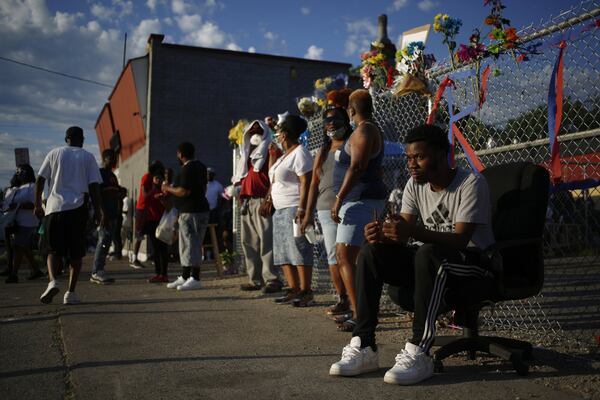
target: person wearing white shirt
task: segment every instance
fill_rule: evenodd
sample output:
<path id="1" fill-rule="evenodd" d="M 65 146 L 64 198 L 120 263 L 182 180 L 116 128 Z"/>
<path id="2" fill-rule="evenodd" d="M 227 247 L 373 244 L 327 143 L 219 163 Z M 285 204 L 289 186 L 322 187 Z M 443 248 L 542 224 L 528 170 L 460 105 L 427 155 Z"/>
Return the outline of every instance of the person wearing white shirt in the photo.
<path id="1" fill-rule="evenodd" d="M 34 198 L 34 188 L 35 176 L 32 167 L 28 164 L 20 164 L 17 169 L 15 174 L 18 186 L 13 189 L 7 196 L 4 202 L 3 209 L 16 210 L 14 236 L 12 243 L 14 247 L 14 254 L 13 263 L 9 263 L 10 271 L 5 283 L 18 283 L 18 271 L 23 257 L 26 257 L 30 264 L 31 268 L 31 273 L 28 279 L 34 279 L 44 275 L 40 270 L 32 252 L 33 239 L 39 224 L 39 219 L 33 214 Z"/>
<path id="2" fill-rule="evenodd" d="M 95 224 L 104 224 L 104 216 L 101 206 L 99 184 L 102 180 L 97 163 L 93 155 L 82 148 L 84 140 L 83 129 L 75 126 L 67 129 L 65 139 L 67 146 L 53 149 L 47 155 L 40 168 L 36 182 L 34 212 L 40 218 L 44 218 L 42 224 L 42 245 L 48 254 L 48 275 L 50 281 L 46 290 L 39 299 L 47 305 L 59 291 L 59 286 L 55 278 L 55 268 L 61 257 L 68 257 L 70 264 L 69 290 L 64 295 L 63 304 L 76 304 L 81 302 L 75 292 L 76 283 L 81 269 L 82 259 L 86 252 L 85 231 L 88 218 L 88 204 L 90 197 L 93 205 Z M 42 194 L 46 181 L 48 181 L 49 191 L 45 211 L 42 207 Z"/>
<path id="3" fill-rule="evenodd" d="M 312 174 L 313 162 L 312 157 L 308 150 L 299 143 L 299 136 L 308 128 L 305 120 L 295 115 L 288 115 L 277 127 L 277 140 L 283 146 L 284 154 L 270 167 L 269 174 L 271 186 L 267 201 L 271 201 L 275 211 L 273 215 L 273 253 L 274 265 L 279 266 L 283 269 L 286 279 L 291 290 L 285 296 L 275 299 L 278 304 L 291 304 L 302 307 L 314 304 L 314 298 L 311 286 L 313 259 L 312 247 L 304 235 L 300 233 L 300 225 L 305 216 L 309 188 Z"/>

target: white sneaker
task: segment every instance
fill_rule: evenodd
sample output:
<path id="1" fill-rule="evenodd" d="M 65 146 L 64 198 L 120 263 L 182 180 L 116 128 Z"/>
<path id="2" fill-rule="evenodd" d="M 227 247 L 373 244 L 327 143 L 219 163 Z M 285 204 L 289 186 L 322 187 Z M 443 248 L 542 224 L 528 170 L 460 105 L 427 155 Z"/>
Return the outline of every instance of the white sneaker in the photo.
<path id="1" fill-rule="evenodd" d="M 170 283 L 169 283 L 165 286 L 170 289 L 176 289 L 180 286 L 184 284 L 186 281 L 182 276 L 178 276 L 178 278 L 174 281 Z"/>
<path id="2" fill-rule="evenodd" d="M 178 292 L 179 291 L 192 290 L 196 290 L 201 288 L 201 282 L 197 280 L 192 277 L 189 277 L 185 282 L 185 283 L 177 287 Z"/>
<path id="3" fill-rule="evenodd" d="M 360 337 L 356 336 L 351 339 L 350 344 L 344 347 L 342 354 L 341 360 L 331 365 L 329 373 L 331 375 L 344 376 L 353 376 L 369 372 L 375 371 L 379 369 L 378 358 L 378 353 L 374 351 L 371 347 L 361 348 L 361 341 Z"/>
<path id="4" fill-rule="evenodd" d="M 63 303 L 63 304 L 68 305 L 73 305 L 81 303 L 81 301 L 78 295 L 74 292 L 67 291 L 64 296 Z"/>
<path id="5" fill-rule="evenodd" d="M 58 283 L 56 280 L 51 280 L 53 281 L 50 281 L 44 293 L 40 296 L 40 300 L 42 303 L 49 304 L 51 303 L 54 296 L 59 292 L 59 288 Z"/>
<path id="6" fill-rule="evenodd" d="M 424 352 L 420 347 L 410 343 L 406 343 L 405 348 L 395 358 L 396 362 L 393 368 L 387 371 L 384 377 L 384 382 L 389 383 L 403 385 L 409 385 L 417 383 L 427 379 L 433 375 L 434 367 L 432 358 Z"/>
<path id="7" fill-rule="evenodd" d="M 115 282 L 114 278 L 111 277 L 104 272 L 106 271 L 101 270 L 92 275 L 90 279 L 90 282 L 100 284 L 109 284 Z"/>

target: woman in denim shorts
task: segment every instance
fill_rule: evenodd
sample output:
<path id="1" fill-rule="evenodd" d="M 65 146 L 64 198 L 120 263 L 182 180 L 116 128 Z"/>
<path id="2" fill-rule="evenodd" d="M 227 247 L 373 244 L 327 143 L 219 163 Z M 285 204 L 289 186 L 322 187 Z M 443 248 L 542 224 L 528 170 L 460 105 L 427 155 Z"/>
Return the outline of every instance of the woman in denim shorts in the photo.
<path id="1" fill-rule="evenodd" d="M 312 247 L 304 235 L 300 234 L 300 225 L 305 216 L 305 211 L 312 171 L 313 160 L 308 150 L 299 144 L 299 137 L 306 130 L 307 124 L 305 120 L 295 115 L 288 115 L 276 128 L 278 142 L 282 145 L 284 153 L 272 166 L 269 171 L 269 176 L 271 183 L 270 193 L 267 197 L 267 201 L 271 200 L 275 211 L 273 217 L 273 250 L 274 266 L 282 266 L 290 291 L 284 296 L 275 301 L 281 304 L 291 303 L 296 306 L 308 306 L 314 303 L 311 285 L 313 260 Z"/>
<path id="2" fill-rule="evenodd" d="M 338 223 L 336 239 L 336 254 L 341 274 L 348 292 L 352 309 L 356 314 L 356 294 L 354 288 L 354 274 L 356 258 L 364 240 L 364 228 L 367 223 L 376 219 L 383 209 L 388 192 L 382 180 L 382 163 L 384 156 L 384 139 L 379 129 L 372 118 L 373 106 L 371 97 L 368 91 L 360 89 L 353 92 L 350 96 L 348 110 L 349 117 L 356 126 L 348 140 L 335 153 L 334 180 L 336 199 L 331 210 L 331 218 Z M 337 320 L 339 330 L 352 331 L 356 324 L 354 319 L 341 316 Z"/>
<path id="3" fill-rule="evenodd" d="M 334 153 L 346 142 L 352 131 L 346 109 L 341 107 L 333 107 L 326 110 L 323 116 L 324 135 L 323 144 L 315 159 L 314 167 L 307 206 L 307 212 L 300 229 L 304 233 L 307 226 L 313 225 L 313 212 L 316 207 L 318 220 L 321 227 L 331 278 L 337 293 L 338 301 L 326 311 L 328 315 L 332 316 L 348 314 L 350 310 L 346 287 L 342 279 L 336 257 L 336 238 L 338 225 L 331 217 L 331 209 L 335 201 L 335 194 L 333 182 L 333 171 L 335 163 Z"/>

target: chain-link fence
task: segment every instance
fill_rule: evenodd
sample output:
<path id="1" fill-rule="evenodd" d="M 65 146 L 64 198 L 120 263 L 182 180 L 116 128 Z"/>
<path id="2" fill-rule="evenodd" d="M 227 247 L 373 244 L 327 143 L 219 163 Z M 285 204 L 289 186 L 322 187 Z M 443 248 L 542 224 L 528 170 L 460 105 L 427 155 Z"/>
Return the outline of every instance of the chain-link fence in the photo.
<path id="1" fill-rule="evenodd" d="M 544 236 L 544 248 L 546 271 L 544 288 L 541 294 L 527 300 L 503 303 L 484 313 L 483 329 L 500 331 L 548 346 L 556 346 L 585 354 L 597 350 L 600 331 L 600 213 L 600 97 L 600 34 L 595 19 L 600 13 L 600 0 L 582 2 L 559 15 L 529 26 L 519 32 L 524 45 L 539 43 L 540 54 L 530 55 L 528 61 L 518 62 L 513 54 L 508 53 L 481 61 L 481 72 L 488 65 L 501 71 L 499 76 L 490 76 L 487 86 L 486 101 L 480 109 L 456 123 L 485 167 L 515 161 L 529 161 L 547 166 L 550 158 L 548 139 L 548 90 L 552 70 L 559 51 L 550 45 L 563 39 L 567 41 L 564 63 L 564 96 L 563 119 L 559 136 L 563 185 L 555 186 L 550 199 Z M 388 144 L 402 143 L 405 134 L 412 128 L 425 122 L 431 105 L 429 99 L 416 95 L 394 97 L 388 91 L 374 95 L 375 118 Z M 453 93 L 455 112 L 479 101 L 475 76 L 455 80 Z M 394 152 L 384 158 L 384 179 L 390 189 L 408 180 L 404 157 Z M 314 289 L 333 293 L 323 245 L 316 245 L 315 252 Z M 320 115 L 309 119 L 310 136 L 306 146 L 314 153 L 321 146 L 323 130 Z M 457 72 L 443 66 L 429 73 L 433 92 L 448 73 Z M 447 102 L 441 100 L 435 123 L 448 127 Z M 459 165 L 469 168 L 461 149 L 456 147 L 456 160 Z M 470 70 L 474 65 L 458 66 L 458 72 Z"/>

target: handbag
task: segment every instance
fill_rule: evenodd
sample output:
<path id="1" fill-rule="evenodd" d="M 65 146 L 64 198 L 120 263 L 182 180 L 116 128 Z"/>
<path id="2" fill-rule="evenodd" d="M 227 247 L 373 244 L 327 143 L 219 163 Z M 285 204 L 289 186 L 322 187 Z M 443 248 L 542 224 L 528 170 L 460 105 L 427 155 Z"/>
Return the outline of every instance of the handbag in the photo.
<path id="1" fill-rule="evenodd" d="M 177 210 L 173 207 L 170 211 L 163 213 L 160 221 L 156 229 L 155 234 L 156 238 L 160 240 L 168 245 L 172 245 L 175 240 L 175 225 L 177 221 L 178 215 Z"/>
<path id="2" fill-rule="evenodd" d="M 275 211 L 275 209 L 273 205 L 271 196 L 270 195 L 265 198 L 262 201 L 259 207 L 259 214 L 264 217 L 266 218 L 273 215 Z"/>

